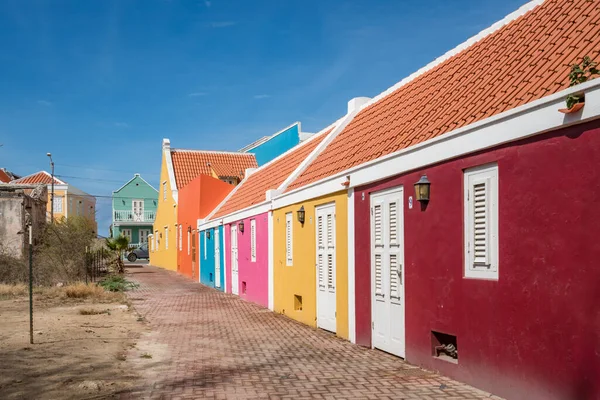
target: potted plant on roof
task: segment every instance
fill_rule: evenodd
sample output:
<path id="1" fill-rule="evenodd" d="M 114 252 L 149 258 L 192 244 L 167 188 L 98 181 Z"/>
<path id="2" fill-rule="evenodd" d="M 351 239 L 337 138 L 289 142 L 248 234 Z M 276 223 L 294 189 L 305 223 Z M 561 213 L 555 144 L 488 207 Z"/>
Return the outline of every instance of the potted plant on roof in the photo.
<path id="1" fill-rule="evenodd" d="M 569 73 L 570 87 L 583 83 L 591 79 L 595 76 L 599 76 L 600 72 L 597 68 L 597 63 L 592 61 L 589 56 L 584 56 L 581 64 L 574 64 L 571 68 L 571 72 Z M 580 111 L 585 104 L 585 96 L 583 92 L 570 94 L 567 98 L 566 101 L 567 108 L 559 109 L 560 112 L 567 114 L 574 113 Z"/>

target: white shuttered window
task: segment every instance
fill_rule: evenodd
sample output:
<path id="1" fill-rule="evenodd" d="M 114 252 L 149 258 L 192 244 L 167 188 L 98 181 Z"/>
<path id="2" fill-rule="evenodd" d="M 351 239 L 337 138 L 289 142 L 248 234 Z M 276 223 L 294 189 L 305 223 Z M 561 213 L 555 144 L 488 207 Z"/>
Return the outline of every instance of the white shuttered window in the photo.
<path id="1" fill-rule="evenodd" d="M 293 239 L 293 225 L 292 212 L 286 214 L 286 266 L 293 266 L 293 243 L 292 245 Z"/>
<path id="2" fill-rule="evenodd" d="M 464 212 L 465 220 L 465 277 L 469 278 L 492 279 L 498 279 L 498 168 L 496 164 L 465 170 L 465 208 Z"/>
<path id="3" fill-rule="evenodd" d="M 251 237 L 251 262 L 256 262 L 256 223 L 255 219 L 251 219 L 250 221 Z"/>

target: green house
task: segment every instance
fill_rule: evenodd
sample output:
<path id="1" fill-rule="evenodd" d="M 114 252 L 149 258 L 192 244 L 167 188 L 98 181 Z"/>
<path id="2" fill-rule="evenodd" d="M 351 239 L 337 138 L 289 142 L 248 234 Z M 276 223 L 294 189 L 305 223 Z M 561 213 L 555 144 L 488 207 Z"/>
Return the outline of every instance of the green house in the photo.
<path id="1" fill-rule="evenodd" d="M 112 193 L 112 214 L 111 237 L 116 237 L 122 235 L 129 238 L 131 244 L 138 244 L 147 243 L 148 239 L 148 235 L 152 233 L 152 226 L 155 220 L 158 197 L 158 191 L 138 174 L 135 174 L 133 178 L 126 183 L 120 188 Z"/>

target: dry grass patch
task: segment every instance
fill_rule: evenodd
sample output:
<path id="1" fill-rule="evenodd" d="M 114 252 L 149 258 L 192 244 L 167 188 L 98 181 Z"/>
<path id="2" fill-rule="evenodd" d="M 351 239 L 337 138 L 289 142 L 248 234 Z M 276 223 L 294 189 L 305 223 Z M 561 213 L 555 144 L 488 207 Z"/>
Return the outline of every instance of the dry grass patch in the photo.
<path id="1" fill-rule="evenodd" d="M 126 297 L 123 293 L 117 292 L 110 292 L 95 284 L 76 283 L 60 287 L 34 287 L 34 292 L 36 299 L 47 300 L 72 301 L 90 301 L 96 303 L 111 303 L 113 302 L 126 303 Z M 24 284 L 0 284 L 0 300 L 12 299 L 27 296 L 28 292 L 28 286 Z"/>
<path id="2" fill-rule="evenodd" d="M 8 299 L 20 296 L 25 296 L 28 292 L 28 287 L 24 284 L 0 284 L 0 299 Z"/>
<path id="3" fill-rule="evenodd" d="M 106 314 L 110 314 L 110 310 L 106 309 L 103 310 L 91 308 L 82 308 L 84 309 L 79 309 L 79 314 L 82 315 L 93 315 Z"/>

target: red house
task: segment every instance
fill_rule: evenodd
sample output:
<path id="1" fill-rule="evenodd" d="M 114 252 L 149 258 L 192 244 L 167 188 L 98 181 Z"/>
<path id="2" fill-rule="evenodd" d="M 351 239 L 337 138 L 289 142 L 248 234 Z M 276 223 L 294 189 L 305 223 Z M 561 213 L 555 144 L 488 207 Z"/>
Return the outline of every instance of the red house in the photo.
<path id="1" fill-rule="evenodd" d="M 531 2 L 385 92 L 366 105 L 296 181 L 296 185 L 310 185 L 315 194 L 332 190 L 343 183 L 349 187 L 349 226 L 354 239 L 349 254 L 351 340 L 362 345 L 382 349 L 414 363 L 510 399 L 600 399 L 600 121 L 600 78 L 569 88 L 570 67 L 586 56 L 600 62 L 600 9 L 597 1 L 570 0 Z M 569 95 L 585 95 L 585 103 L 565 113 L 565 102 Z"/>

